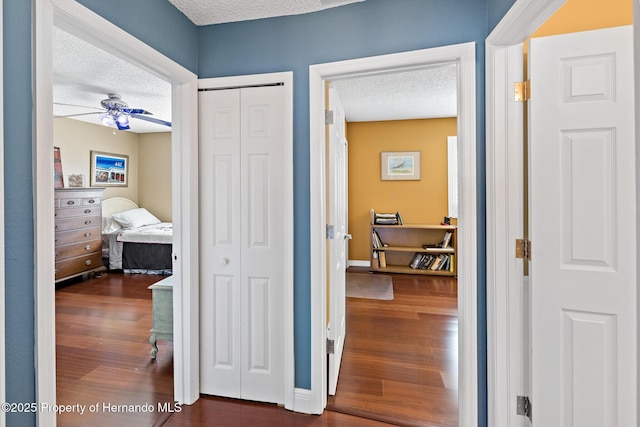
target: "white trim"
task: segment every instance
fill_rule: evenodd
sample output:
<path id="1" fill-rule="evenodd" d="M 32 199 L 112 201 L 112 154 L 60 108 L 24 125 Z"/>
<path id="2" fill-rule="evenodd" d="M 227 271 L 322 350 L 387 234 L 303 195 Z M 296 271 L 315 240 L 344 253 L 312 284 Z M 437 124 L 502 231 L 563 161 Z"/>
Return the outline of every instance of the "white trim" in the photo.
<path id="1" fill-rule="evenodd" d="M 312 394 L 310 390 L 295 388 L 294 391 L 294 398 L 295 406 L 296 407 L 292 408 L 295 412 L 306 413 L 308 414 L 313 413 L 313 405 Z"/>
<path id="2" fill-rule="evenodd" d="M 523 146 L 518 141 L 522 141 L 523 117 L 512 104 L 513 80 L 514 76 L 509 74 L 508 67 L 514 60 L 512 46 L 522 43 L 563 4 L 565 0 L 517 0 L 486 40 L 486 100 L 487 250 L 487 356 L 488 424 L 497 427 L 521 425 L 525 417 L 514 418 L 515 398 L 526 385 L 523 362 L 522 334 L 518 335 L 522 322 L 522 311 L 517 309 L 523 305 L 523 292 L 522 261 L 515 260 L 515 239 L 523 237 L 524 198 L 523 179 Z"/>
<path id="3" fill-rule="evenodd" d="M 347 266 L 350 267 L 352 266 L 357 267 L 364 267 L 369 268 L 370 266 L 371 265 L 369 260 L 348 260 L 347 262 Z"/>
<path id="4" fill-rule="evenodd" d="M 5 329 L 5 247 L 4 243 L 5 239 L 4 232 L 5 228 L 4 215 L 5 211 L 4 206 L 4 112 L 0 116 L 0 175 L 1 179 L 0 184 L 0 218 L 2 222 L 0 225 L 0 402 L 6 402 L 6 375 L 5 342 L 6 338 Z M 0 99 L 4 99 L 3 86 L 3 34 L 0 30 Z M 0 411 L 0 427 L 6 427 L 6 419 L 4 411 Z M 0 22 L 3 22 L 3 0 L 0 0 Z"/>
<path id="5" fill-rule="evenodd" d="M 459 424 L 463 426 L 478 425 L 477 352 L 477 279 L 476 156 L 476 128 L 475 43 L 467 43 L 456 45 L 310 66 L 309 74 L 310 86 L 310 213 L 311 269 L 311 392 L 310 413 L 322 413 L 326 405 L 327 391 L 326 355 L 323 346 L 326 339 L 326 281 L 325 230 L 326 218 L 325 200 L 326 190 L 325 186 L 324 87 L 325 81 L 406 69 L 416 69 L 437 63 L 456 62 L 459 66 L 458 95 L 459 117 L 458 124 L 460 179 L 459 275 Z"/>
<path id="6" fill-rule="evenodd" d="M 284 83 L 285 97 L 284 113 L 285 121 L 284 155 L 285 177 L 285 216 L 283 220 L 285 232 L 284 238 L 285 252 L 283 258 L 285 263 L 284 316 L 284 368 L 284 403 L 286 409 L 302 412 L 297 407 L 306 408 L 308 397 L 295 389 L 294 336 L 293 302 L 294 284 L 294 264 L 293 239 L 294 235 L 293 188 L 293 72 L 274 73 L 202 79 L 198 80 L 198 89 L 210 89 Z"/>
<path id="7" fill-rule="evenodd" d="M 93 12 L 72 0 L 35 1 L 34 48 L 34 107 L 35 151 L 34 155 L 35 197 L 36 332 L 36 397 L 39 402 L 55 403 L 55 312 L 54 283 L 52 154 L 50 138 L 53 132 L 52 91 L 52 63 L 51 44 L 53 24 L 151 73 L 172 83 L 172 118 L 173 190 L 173 220 L 177 231 L 174 238 L 174 254 L 178 255 L 174 272 L 174 288 L 182 291 L 174 293 L 174 398 L 180 403 L 192 403 L 199 398 L 198 285 L 197 245 L 198 240 L 197 201 L 197 108 L 196 76 L 192 73 Z M 39 426 L 56 426 L 55 413 L 38 412 Z M 182 264 L 181 259 L 190 260 Z"/>

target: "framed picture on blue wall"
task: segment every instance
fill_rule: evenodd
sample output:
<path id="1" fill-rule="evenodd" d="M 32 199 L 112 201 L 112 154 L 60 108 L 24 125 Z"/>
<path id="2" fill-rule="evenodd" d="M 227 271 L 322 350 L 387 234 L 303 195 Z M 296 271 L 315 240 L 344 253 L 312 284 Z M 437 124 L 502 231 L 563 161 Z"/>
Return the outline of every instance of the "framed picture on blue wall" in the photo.
<path id="1" fill-rule="evenodd" d="M 90 177 L 90 186 L 95 187 L 128 187 L 128 174 L 129 156 L 95 151 L 91 150 Z"/>

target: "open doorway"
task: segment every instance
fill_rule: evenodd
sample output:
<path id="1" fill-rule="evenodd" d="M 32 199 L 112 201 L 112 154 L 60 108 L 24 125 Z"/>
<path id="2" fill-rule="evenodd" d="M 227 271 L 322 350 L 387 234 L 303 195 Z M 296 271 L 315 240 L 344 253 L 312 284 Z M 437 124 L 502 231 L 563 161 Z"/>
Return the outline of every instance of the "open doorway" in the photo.
<path id="1" fill-rule="evenodd" d="M 152 308 L 152 292 L 157 301 L 159 282 L 170 280 L 172 260 L 171 253 L 172 208 L 171 171 L 171 84 L 54 26 L 53 36 L 53 84 L 54 118 L 53 145 L 60 154 L 61 173 L 55 190 L 56 310 L 56 394 L 58 404 L 93 405 L 97 402 L 173 405 L 173 348 L 168 335 L 163 336 L 158 356 L 151 358 L 150 329 L 157 330 L 153 320 L 168 315 Z M 111 411 L 60 412 L 57 420 L 60 425 L 90 424 L 103 425 L 116 422 Z M 163 414 L 159 411 L 130 414 L 137 423 L 155 423 Z M 132 223 L 115 221 L 115 216 L 142 215 Z M 138 243 L 120 242 L 120 238 L 144 240 Z M 81 207 L 75 201 L 82 198 Z M 119 168 L 121 158 L 125 163 Z"/>
<path id="2" fill-rule="evenodd" d="M 477 363 L 475 351 L 476 335 L 476 243 L 475 146 L 475 74 L 474 45 L 468 44 L 393 55 L 312 66 L 310 70 L 312 158 L 311 172 L 312 214 L 312 258 L 326 260 L 324 251 L 325 193 L 322 187 L 325 159 L 324 127 L 320 119 L 324 114 L 324 82 L 369 74 L 388 73 L 394 70 L 415 69 L 441 63 L 455 63 L 459 65 L 458 90 L 459 120 L 458 126 L 460 185 L 460 223 L 459 238 L 461 250 L 459 256 L 459 298 L 458 303 L 460 327 L 459 342 L 460 365 L 459 388 L 459 403 L 460 425 L 475 424 L 477 419 L 477 392 L 476 381 Z M 312 304 L 312 342 L 323 343 L 326 339 L 326 295 L 323 291 L 326 280 L 324 268 L 315 268 L 326 264 L 322 262 L 312 265 L 312 297 L 323 304 Z M 323 387 L 313 391 L 317 403 L 326 406 L 326 366 L 316 358 L 316 363 L 312 363 L 314 376 Z M 320 357 L 323 352 L 320 345 L 318 352 L 312 352 L 312 358 Z"/>
<path id="3" fill-rule="evenodd" d="M 402 425 L 424 422 L 458 425 L 457 394 L 457 281 L 454 264 L 444 269 L 444 264 L 455 260 L 456 243 L 452 243 L 441 249 L 429 248 L 430 252 L 421 252 L 423 243 L 437 245 L 449 228 L 441 225 L 448 216 L 454 228 L 457 220 L 448 200 L 448 139 L 457 133 L 457 64 L 438 64 L 422 69 L 340 80 L 331 83 L 328 103 L 334 119 L 329 126 L 328 185 L 329 224 L 335 231 L 329 247 L 341 248 L 343 241 L 349 244 L 346 296 L 346 314 L 343 321 L 339 312 L 335 323 L 333 306 L 339 297 L 329 293 L 332 308 L 329 315 L 329 339 L 334 341 L 334 355 L 329 355 L 329 392 L 328 409 Z M 348 239 L 343 239 L 339 214 L 334 214 L 332 193 L 336 193 L 340 205 L 340 193 L 333 188 L 341 181 L 333 163 L 341 163 L 342 156 L 332 152 L 341 148 L 336 142 L 343 115 L 346 119 L 348 155 Z M 388 157 L 390 151 L 397 156 L 420 155 L 421 174 L 410 179 L 383 179 L 380 168 L 381 156 Z M 400 212 L 404 224 L 371 226 L 370 208 L 383 212 Z M 427 258 L 420 269 L 409 269 L 410 259 L 417 254 L 438 261 L 427 268 Z M 388 250 L 377 251 L 371 249 L 371 230 L 380 233 Z M 336 355 L 342 360 L 337 388 L 331 377 L 336 365 L 330 361 Z M 331 273 L 342 262 L 333 249 L 328 254 Z M 347 330 L 343 348 L 342 333 L 332 333 L 332 328 Z M 333 288 L 341 293 L 339 276 Z M 330 275 L 330 281 L 336 280 L 337 272 Z M 340 114 L 342 106 L 347 114 Z"/>
<path id="4" fill-rule="evenodd" d="M 191 221 L 192 213 L 197 207 L 197 168 L 193 167 L 197 150 L 197 130 L 194 119 L 197 108 L 195 75 L 109 22 L 76 3 L 60 2 L 42 2 L 35 6 L 35 108 L 35 112 L 36 236 L 37 241 L 35 258 L 37 267 L 36 304 L 37 315 L 36 332 L 37 394 L 39 402 L 56 402 L 55 359 L 55 327 L 53 274 L 54 270 L 53 229 L 53 170 L 51 136 L 53 132 L 51 39 L 54 25 L 171 83 L 172 87 L 172 154 L 173 220 L 178 233 L 174 234 L 173 253 L 175 286 L 181 290 L 174 293 L 174 400 L 183 403 L 191 403 L 198 398 L 198 352 L 191 349 L 197 342 L 188 331 L 197 330 L 198 311 L 196 302 L 197 288 L 197 257 L 190 256 L 195 247 L 191 242 L 197 241 L 197 221 Z M 40 414 L 41 425 L 55 425 L 55 412 Z"/>

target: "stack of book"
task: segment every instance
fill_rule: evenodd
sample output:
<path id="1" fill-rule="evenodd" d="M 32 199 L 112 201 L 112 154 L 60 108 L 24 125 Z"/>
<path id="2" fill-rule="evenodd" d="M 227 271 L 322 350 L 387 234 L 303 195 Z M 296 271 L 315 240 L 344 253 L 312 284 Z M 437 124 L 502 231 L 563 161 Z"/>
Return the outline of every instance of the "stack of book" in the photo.
<path id="1" fill-rule="evenodd" d="M 402 215 L 398 212 L 394 213 L 378 213 L 371 209 L 371 216 L 372 224 L 379 225 L 403 225 Z"/>
<path id="2" fill-rule="evenodd" d="M 454 256 L 451 254 L 437 254 L 415 253 L 410 262 L 409 266 L 414 269 L 437 271 L 453 271 L 454 265 Z"/>

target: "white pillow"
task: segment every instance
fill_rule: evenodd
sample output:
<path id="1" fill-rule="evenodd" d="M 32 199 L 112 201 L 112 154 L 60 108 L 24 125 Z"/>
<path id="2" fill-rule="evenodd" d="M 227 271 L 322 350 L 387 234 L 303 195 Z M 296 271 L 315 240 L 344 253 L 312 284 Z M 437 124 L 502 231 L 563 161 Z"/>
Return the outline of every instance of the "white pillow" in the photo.
<path id="1" fill-rule="evenodd" d="M 122 227 L 119 222 L 118 222 L 114 220 L 112 215 L 109 215 L 102 218 L 102 233 L 105 234 L 109 234 L 116 231 L 117 231 L 123 228 Z"/>
<path id="2" fill-rule="evenodd" d="M 141 227 L 147 225 L 157 224 L 162 222 L 144 208 L 138 208 L 114 214 L 113 217 L 117 222 L 121 224 L 123 228 L 128 229 Z"/>

